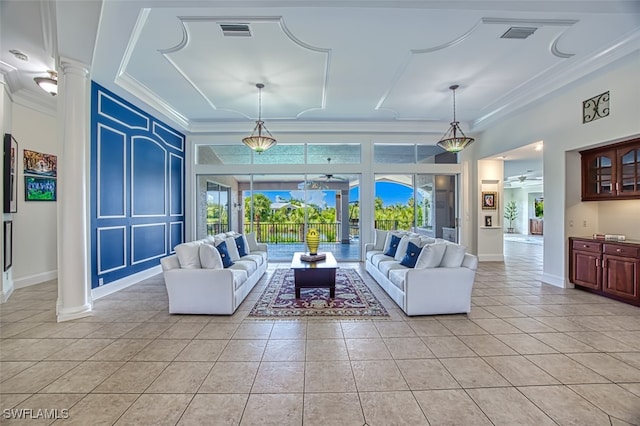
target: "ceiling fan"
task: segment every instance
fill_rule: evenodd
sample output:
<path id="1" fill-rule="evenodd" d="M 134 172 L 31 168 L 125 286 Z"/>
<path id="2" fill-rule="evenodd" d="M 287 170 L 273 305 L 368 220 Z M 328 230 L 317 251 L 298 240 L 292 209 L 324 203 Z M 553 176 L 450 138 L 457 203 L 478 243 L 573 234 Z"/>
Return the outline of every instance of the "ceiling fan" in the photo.
<path id="1" fill-rule="evenodd" d="M 505 184 L 509 185 L 516 184 L 524 185 L 527 184 L 539 183 L 544 178 L 541 176 L 536 176 L 533 170 L 527 170 L 526 173 L 509 177 L 505 180 Z"/>
<path id="2" fill-rule="evenodd" d="M 313 180 L 311 181 L 327 183 L 334 182 L 343 182 L 348 181 L 348 179 L 344 177 L 335 175 L 330 173 L 322 175 L 324 177 L 320 179 Z M 327 163 L 330 164 L 331 160 L 331 156 L 327 158 Z"/>

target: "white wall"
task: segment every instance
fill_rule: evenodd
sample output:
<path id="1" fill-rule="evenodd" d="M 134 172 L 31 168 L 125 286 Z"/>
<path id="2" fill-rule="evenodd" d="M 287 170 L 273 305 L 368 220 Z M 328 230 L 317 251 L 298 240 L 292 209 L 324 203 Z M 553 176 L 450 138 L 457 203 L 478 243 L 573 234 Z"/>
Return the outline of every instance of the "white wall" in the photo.
<path id="1" fill-rule="evenodd" d="M 620 228 L 637 226 L 637 222 L 629 221 L 630 215 L 609 205 L 602 212 L 592 203 L 580 203 L 580 187 L 579 156 L 574 151 L 592 146 L 623 140 L 640 134 L 640 110 L 637 106 L 637 101 L 640 97 L 640 86 L 637 82 L 640 74 L 640 56 L 636 51 L 577 83 L 572 84 L 559 91 L 556 97 L 485 130 L 477 142 L 476 158 L 481 159 L 540 140 L 544 140 L 544 192 L 545 204 L 544 261 L 542 281 L 556 286 L 570 286 L 567 280 L 567 237 L 574 235 L 589 235 L 594 232 L 600 231 L 599 227 L 605 222 L 601 214 L 607 214 L 606 222 L 617 222 Z M 582 124 L 582 101 L 606 91 L 610 92 L 611 111 L 609 116 L 590 123 Z M 564 218 L 571 214 L 572 228 Z M 576 230 L 578 223 L 582 228 Z"/>
<path id="2" fill-rule="evenodd" d="M 13 103 L 12 132 L 19 145 L 18 172 L 18 202 L 17 213 L 13 214 L 14 238 L 13 267 L 13 277 L 16 288 L 57 278 L 57 202 L 24 202 L 24 195 L 23 151 L 26 149 L 58 156 L 58 162 L 60 167 L 60 154 L 57 139 L 57 130 L 56 117 Z M 77 232 L 85 232 L 80 227 Z"/>
<path id="3" fill-rule="evenodd" d="M 3 74 L 0 74 L 0 135 L 3 139 L 5 133 L 11 133 L 12 103 L 5 82 Z M 0 280 L 0 303 L 4 303 L 9 297 L 14 290 L 13 273 L 13 267 L 4 272 L 4 244 L 0 244 L 0 248 L 2 268 L 2 274 Z M 3 222 L 12 219 L 12 214 L 6 213 L 2 213 Z M 0 175 L 4 176 L 4 162 L 0 160 Z M 4 227 L 3 224 L 0 228 L 1 241 L 4 241 Z M 0 204 L 4 204 L 1 200 Z"/>

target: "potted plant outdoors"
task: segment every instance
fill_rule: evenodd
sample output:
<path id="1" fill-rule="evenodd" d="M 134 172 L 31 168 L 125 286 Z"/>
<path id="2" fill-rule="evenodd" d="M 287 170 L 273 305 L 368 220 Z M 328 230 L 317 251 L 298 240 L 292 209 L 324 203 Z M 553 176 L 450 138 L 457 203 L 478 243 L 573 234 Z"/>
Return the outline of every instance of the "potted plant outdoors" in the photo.
<path id="1" fill-rule="evenodd" d="M 512 200 L 508 202 L 505 206 L 504 213 L 504 218 L 509 221 L 509 226 L 507 229 L 507 233 L 514 233 L 513 221 L 517 219 L 518 215 L 518 210 L 516 202 Z"/>

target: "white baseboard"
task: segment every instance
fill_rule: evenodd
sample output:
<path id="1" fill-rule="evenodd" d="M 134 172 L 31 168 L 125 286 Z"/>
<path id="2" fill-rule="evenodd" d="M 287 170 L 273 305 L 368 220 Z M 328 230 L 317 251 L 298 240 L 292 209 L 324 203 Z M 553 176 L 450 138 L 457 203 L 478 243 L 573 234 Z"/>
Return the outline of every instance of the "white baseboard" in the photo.
<path id="1" fill-rule="evenodd" d="M 96 300 L 136 284 L 141 281 L 156 275 L 162 272 L 162 266 L 158 265 L 151 268 L 112 282 L 91 290 L 92 300 Z"/>
<path id="2" fill-rule="evenodd" d="M 571 288 L 572 286 L 570 287 L 565 284 L 565 282 L 564 278 L 559 276 L 546 273 L 543 273 L 541 278 L 541 282 L 558 287 L 563 288 Z"/>
<path id="3" fill-rule="evenodd" d="M 14 285 L 15 289 L 23 288 L 29 286 L 39 284 L 48 281 L 57 279 L 57 270 L 54 270 L 19 278 L 14 278 Z"/>
<path id="4" fill-rule="evenodd" d="M 502 254 L 478 254 L 478 261 L 481 262 L 504 262 L 504 255 Z"/>

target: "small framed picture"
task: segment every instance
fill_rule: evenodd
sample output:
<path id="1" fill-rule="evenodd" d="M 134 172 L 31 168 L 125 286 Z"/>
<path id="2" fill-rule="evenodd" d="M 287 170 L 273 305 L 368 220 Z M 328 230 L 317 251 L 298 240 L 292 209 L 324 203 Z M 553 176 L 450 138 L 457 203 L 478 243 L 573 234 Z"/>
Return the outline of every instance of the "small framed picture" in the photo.
<path id="1" fill-rule="evenodd" d="M 492 216 L 485 216 L 484 219 L 485 223 L 485 227 L 492 227 Z"/>
<path id="2" fill-rule="evenodd" d="M 497 193 L 495 192 L 482 192 L 482 209 L 485 210 L 496 210 L 497 208 Z"/>

